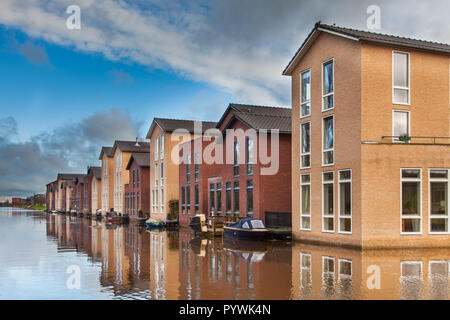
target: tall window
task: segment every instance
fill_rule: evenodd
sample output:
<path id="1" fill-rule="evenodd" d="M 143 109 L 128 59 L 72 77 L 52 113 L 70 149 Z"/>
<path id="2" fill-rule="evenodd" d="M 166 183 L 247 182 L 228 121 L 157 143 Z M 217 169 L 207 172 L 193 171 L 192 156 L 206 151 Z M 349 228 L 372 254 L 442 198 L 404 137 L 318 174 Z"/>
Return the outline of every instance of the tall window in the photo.
<path id="1" fill-rule="evenodd" d="M 311 83 L 310 82 L 310 70 L 306 71 L 301 74 L 301 107 L 300 116 L 303 117 L 309 116 L 311 111 L 310 94 Z"/>
<path id="2" fill-rule="evenodd" d="M 247 175 L 253 175 L 254 154 L 254 142 L 252 137 L 247 137 L 246 140 L 246 167 Z"/>
<path id="3" fill-rule="evenodd" d="M 190 183 L 190 167 L 191 159 L 191 155 L 187 155 L 186 168 L 186 183 Z"/>
<path id="4" fill-rule="evenodd" d="M 227 214 L 231 214 L 231 206 L 232 202 L 231 199 L 232 197 L 231 182 L 226 182 L 226 212 Z"/>
<path id="5" fill-rule="evenodd" d="M 311 230 L 311 207 L 310 209 L 311 201 L 311 187 L 310 174 L 301 175 L 301 224 L 300 229 L 308 231 Z"/>
<path id="6" fill-rule="evenodd" d="M 181 211 L 183 215 L 185 213 L 186 205 L 185 206 L 186 202 L 185 191 L 185 187 L 181 187 Z"/>
<path id="7" fill-rule="evenodd" d="M 164 164 L 162 161 L 160 164 L 160 182 L 161 186 L 164 186 Z"/>
<path id="8" fill-rule="evenodd" d="M 217 183 L 216 186 L 216 214 L 219 215 L 222 213 L 222 183 Z"/>
<path id="9" fill-rule="evenodd" d="M 323 80 L 322 87 L 323 92 L 322 105 L 322 110 L 325 111 L 334 108 L 334 60 L 332 59 L 324 63 L 323 62 L 322 72 L 323 70 L 322 79 Z"/>
<path id="10" fill-rule="evenodd" d="M 138 168 L 136 172 L 137 188 L 138 190 L 140 187 L 140 169 Z"/>
<path id="11" fill-rule="evenodd" d="M 137 206 L 137 211 L 141 210 L 140 209 L 140 193 L 138 192 L 136 196 L 137 196 L 137 205 L 136 208 Z"/>
<path id="12" fill-rule="evenodd" d="M 449 233 L 448 224 L 448 179 L 449 177 L 447 169 L 440 170 L 438 169 L 431 169 L 429 173 L 430 193 L 429 207 L 430 213 L 430 233 Z"/>
<path id="13" fill-rule="evenodd" d="M 330 165 L 334 164 L 334 117 L 330 116 L 328 117 L 323 118 L 323 125 L 322 123 L 323 132 L 322 136 L 323 138 L 323 165 Z"/>
<path id="14" fill-rule="evenodd" d="M 246 188 L 247 194 L 247 215 L 253 215 L 253 180 L 247 180 L 247 184 Z"/>
<path id="15" fill-rule="evenodd" d="M 236 180 L 233 184 L 233 210 L 234 214 L 239 215 L 240 206 L 239 197 L 240 193 L 239 182 L 237 181 Z"/>
<path id="16" fill-rule="evenodd" d="M 311 124 L 310 122 L 306 122 L 301 124 L 301 169 L 308 168 L 311 166 L 310 159 L 311 149 L 310 142 L 311 144 L 310 128 Z"/>
<path id="17" fill-rule="evenodd" d="M 164 159 L 165 145 L 165 135 L 163 135 L 165 134 L 161 135 L 161 147 L 160 158 L 163 159 Z"/>
<path id="18" fill-rule="evenodd" d="M 164 190 L 164 189 L 159 190 L 161 191 L 161 204 L 160 209 L 161 207 L 161 213 L 164 213 L 165 205 Z"/>
<path id="19" fill-rule="evenodd" d="M 210 191 L 209 204 L 210 204 L 209 211 L 211 215 L 215 214 L 215 186 L 214 184 L 210 184 L 209 189 L 210 187 L 209 193 Z"/>
<path id="20" fill-rule="evenodd" d="M 323 221 L 322 232 L 334 232 L 334 172 L 324 172 L 322 177 L 323 185 Z"/>
<path id="21" fill-rule="evenodd" d="M 401 169 L 401 207 L 402 233 L 421 233 L 421 169 Z"/>
<path id="22" fill-rule="evenodd" d="M 199 181 L 199 154 L 200 153 L 196 152 L 194 154 L 194 181 L 197 182 Z"/>
<path id="23" fill-rule="evenodd" d="M 393 104 L 409 104 L 410 96 L 410 85 L 409 81 L 410 75 L 409 66 L 410 68 L 409 58 L 409 54 L 401 52 L 393 52 Z"/>
<path id="24" fill-rule="evenodd" d="M 233 175 L 235 176 L 239 176 L 239 145 L 238 141 L 235 141 L 234 144 L 234 154 L 233 171 Z"/>
<path id="25" fill-rule="evenodd" d="M 154 147 L 155 151 L 155 161 L 158 160 L 159 152 L 159 137 L 156 137 L 155 139 L 155 143 Z"/>
<path id="26" fill-rule="evenodd" d="M 186 189 L 186 210 L 187 214 L 190 214 L 191 212 L 190 208 L 191 206 L 191 201 L 190 186 L 187 186 Z"/>
<path id="27" fill-rule="evenodd" d="M 155 212 L 158 212 L 159 206 L 159 191 L 157 190 L 155 190 L 155 202 L 156 200 L 155 207 Z"/>
<path id="28" fill-rule="evenodd" d="M 194 188 L 194 205 L 195 213 L 197 214 L 199 211 L 199 185 L 195 185 Z"/>
<path id="29" fill-rule="evenodd" d="M 393 140 L 394 142 L 398 142 L 400 141 L 398 137 L 405 136 L 409 136 L 410 134 L 410 120 L 409 111 L 395 110 L 393 112 L 393 136 L 394 136 Z"/>
<path id="30" fill-rule="evenodd" d="M 344 170 L 339 172 L 339 233 L 352 233 L 352 197 L 351 193 L 352 191 L 351 184 L 352 178 L 351 174 L 352 174 L 351 170 Z"/>
<path id="31" fill-rule="evenodd" d="M 158 167 L 158 163 L 155 163 L 155 185 L 157 188 L 158 184 L 159 172 Z"/>

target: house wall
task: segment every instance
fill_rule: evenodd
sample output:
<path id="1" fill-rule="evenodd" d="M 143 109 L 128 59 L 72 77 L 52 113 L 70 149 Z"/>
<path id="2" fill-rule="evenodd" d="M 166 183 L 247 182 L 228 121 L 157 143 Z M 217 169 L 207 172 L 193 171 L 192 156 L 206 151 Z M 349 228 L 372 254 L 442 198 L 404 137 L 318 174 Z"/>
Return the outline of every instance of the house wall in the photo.
<path id="1" fill-rule="evenodd" d="M 136 217 L 140 209 L 143 214 L 150 213 L 149 180 L 149 167 L 142 167 L 138 166 L 134 160 L 131 165 L 129 170 L 127 170 L 128 179 L 129 183 L 125 187 L 125 191 L 130 197 L 132 193 L 135 193 L 135 200 L 134 211 L 131 210 L 131 196 L 128 201 L 128 212 L 125 207 L 124 208 L 124 213 L 129 213 L 129 214 Z M 133 189 L 133 170 L 135 171 L 136 177 L 136 187 Z M 140 186 L 137 190 L 137 179 L 138 168 L 139 170 L 139 182 Z M 137 195 L 139 192 L 139 203 L 137 200 Z M 126 207 L 126 203 L 124 199 L 124 206 Z"/>
<path id="2" fill-rule="evenodd" d="M 321 33 L 292 73 L 292 231 L 293 239 L 324 242 L 335 242 L 345 245 L 361 246 L 361 192 L 359 187 L 361 178 L 361 150 L 360 146 L 361 136 L 361 50 L 359 42 L 325 33 Z M 338 229 L 338 170 L 352 169 L 352 234 L 339 234 Z M 322 233 L 322 172 L 334 171 L 334 233 Z M 311 231 L 300 231 L 300 174 L 311 173 Z M 334 57 L 334 109 L 322 113 L 322 63 Z M 334 114 L 334 166 L 322 166 L 322 117 Z M 311 121 L 311 169 L 300 170 L 300 123 Z M 311 69 L 311 116 L 300 120 L 300 80 L 301 72 Z"/>
<path id="3" fill-rule="evenodd" d="M 114 157 L 109 157 L 105 154 L 103 154 L 102 159 L 102 180 L 101 178 L 102 184 L 102 213 L 105 214 L 112 208 L 114 208 Z M 104 161 L 107 162 L 107 169 L 104 168 Z"/>

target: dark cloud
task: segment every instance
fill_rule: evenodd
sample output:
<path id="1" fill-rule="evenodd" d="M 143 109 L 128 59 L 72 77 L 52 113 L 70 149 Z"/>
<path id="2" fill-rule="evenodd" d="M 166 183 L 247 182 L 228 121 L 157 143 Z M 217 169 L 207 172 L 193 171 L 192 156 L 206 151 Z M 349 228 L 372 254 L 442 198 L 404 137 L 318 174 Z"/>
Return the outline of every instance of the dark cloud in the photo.
<path id="1" fill-rule="evenodd" d="M 115 139 L 128 140 L 134 140 L 144 122 L 134 122 L 128 114 L 115 109 L 111 109 L 95 113 L 77 122 L 65 124 L 49 132 L 44 132 L 31 138 L 30 141 L 20 142 L 11 139 L 12 134 L 17 132 L 17 124 L 14 118 L 8 118 L 0 119 L 0 156 L 1 160 L 0 165 L 0 196 L 26 195 L 45 191 L 45 185 L 55 179 L 58 172 L 85 172 L 88 165 L 99 165 L 98 156 L 102 145 L 112 145 Z"/>
<path id="2" fill-rule="evenodd" d="M 23 44 L 19 45 L 18 50 L 19 53 L 26 58 L 29 62 L 34 64 L 37 65 L 50 65 L 47 53 L 44 47 L 40 45 L 35 45 L 32 41 L 28 40 Z"/>

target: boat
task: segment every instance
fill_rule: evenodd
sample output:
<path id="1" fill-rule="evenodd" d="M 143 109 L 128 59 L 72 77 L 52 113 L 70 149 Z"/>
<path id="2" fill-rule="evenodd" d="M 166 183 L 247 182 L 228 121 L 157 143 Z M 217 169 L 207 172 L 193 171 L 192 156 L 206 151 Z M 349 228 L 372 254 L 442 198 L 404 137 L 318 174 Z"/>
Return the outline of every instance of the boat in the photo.
<path id="1" fill-rule="evenodd" d="M 101 210 L 97 210 L 96 214 L 96 218 L 99 219 L 101 219 L 102 218 L 102 214 Z"/>
<path id="2" fill-rule="evenodd" d="M 207 229 L 206 219 L 204 214 L 198 214 L 193 217 L 192 217 L 190 221 L 189 226 L 195 233 L 201 233 L 209 231 Z"/>
<path id="3" fill-rule="evenodd" d="M 165 225 L 164 224 L 162 221 L 154 219 L 150 219 L 146 222 L 146 226 L 149 228 L 161 228 Z"/>
<path id="4" fill-rule="evenodd" d="M 107 223 L 121 223 L 122 221 L 122 217 L 120 216 L 107 216 L 105 219 Z"/>
<path id="5" fill-rule="evenodd" d="M 265 240 L 268 233 L 268 229 L 265 226 L 262 220 L 258 219 L 250 218 L 244 218 L 238 222 L 230 225 L 223 227 L 224 231 L 224 237 L 245 240 L 260 241 Z"/>
<path id="6" fill-rule="evenodd" d="M 121 216 L 123 224 L 124 223 L 128 223 L 130 219 L 128 214 L 125 214 Z"/>
<path id="7" fill-rule="evenodd" d="M 148 217 L 140 217 L 132 216 L 131 221 L 135 222 L 136 223 L 143 224 L 150 218 Z"/>

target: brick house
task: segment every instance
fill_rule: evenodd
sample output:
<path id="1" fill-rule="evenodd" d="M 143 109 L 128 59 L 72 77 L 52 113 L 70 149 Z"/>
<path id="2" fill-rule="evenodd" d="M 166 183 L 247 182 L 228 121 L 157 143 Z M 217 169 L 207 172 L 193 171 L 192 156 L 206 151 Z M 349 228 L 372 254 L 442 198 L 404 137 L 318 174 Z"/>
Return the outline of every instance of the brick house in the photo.
<path id="1" fill-rule="evenodd" d="M 125 209 L 124 213 L 129 214 L 131 218 L 137 217 L 140 210 L 145 215 L 150 213 L 150 192 L 149 188 L 150 174 L 149 170 L 150 162 L 150 158 L 149 154 L 132 154 L 128 162 L 126 167 L 129 176 L 128 179 L 129 183 L 125 187 Z"/>
<path id="2" fill-rule="evenodd" d="M 147 134 L 146 138 L 150 140 L 150 198 L 150 214 L 153 219 L 165 220 L 169 209 L 168 202 L 172 199 L 178 199 L 179 193 L 179 161 L 178 157 L 179 153 L 178 148 L 179 144 L 193 139 L 196 124 L 200 133 L 204 132 L 208 129 L 215 127 L 216 122 L 198 122 L 191 120 L 182 120 L 172 119 L 154 118 Z M 183 134 L 173 133 L 178 130 L 183 130 Z"/>
<path id="3" fill-rule="evenodd" d="M 210 142 L 196 139 L 203 148 L 199 151 L 194 148 L 195 141 L 187 142 L 180 146 L 180 156 L 183 160 L 179 168 L 180 194 L 180 224 L 189 224 L 189 219 L 197 213 L 202 213 L 207 216 L 216 215 L 232 215 L 241 217 L 250 216 L 264 220 L 268 226 L 290 226 L 291 216 L 291 109 L 237 104 L 230 104 L 216 126 L 218 136 L 223 140 L 221 146 L 217 139 L 212 143 L 219 143 L 223 156 L 223 164 L 208 164 L 204 162 L 205 149 Z M 273 129 L 279 130 L 279 149 L 272 155 L 278 164 L 278 170 L 270 174 L 262 174 L 268 166 L 262 164 L 258 152 L 261 147 L 262 136 L 260 132 L 269 131 Z M 267 137 L 267 149 L 272 150 L 272 133 L 268 132 Z M 186 145 L 190 145 L 189 153 L 184 154 Z M 234 130 L 238 135 L 228 134 L 228 130 Z M 250 134 L 250 128 L 255 135 Z"/>
<path id="4" fill-rule="evenodd" d="M 53 211 L 56 210 L 55 207 L 55 194 L 57 186 L 57 179 L 56 181 L 46 184 L 46 206 L 47 210 Z"/>
<path id="5" fill-rule="evenodd" d="M 101 200 L 102 188 L 101 180 L 101 176 L 102 172 L 101 167 L 89 167 L 87 173 L 89 186 L 89 190 L 90 204 L 89 211 L 93 213 L 93 214 L 100 210 L 102 205 Z"/>
<path id="6" fill-rule="evenodd" d="M 449 132 L 450 45 L 361 31 L 317 23 L 282 74 L 292 77 L 292 181 L 293 237 L 297 240 L 334 243 L 365 248 L 418 246 L 423 247 L 446 246 L 450 240 L 448 189 L 450 175 Z"/>
<path id="7" fill-rule="evenodd" d="M 72 186 L 71 191 L 71 203 L 70 210 L 74 210 L 78 213 L 83 213 L 84 209 L 84 203 L 85 185 L 84 180 L 86 176 L 87 175 L 82 174 L 75 176 L 75 177 L 71 182 Z"/>
<path id="8" fill-rule="evenodd" d="M 112 152 L 112 147 L 107 147 L 103 146 L 100 153 L 99 158 L 101 161 L 101 206 L 102 214 L 104 215 L 111 210 L 114 210 L 114 160 Z"/>

